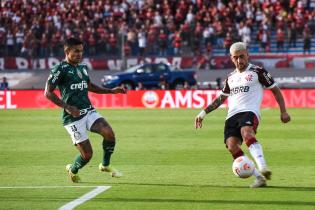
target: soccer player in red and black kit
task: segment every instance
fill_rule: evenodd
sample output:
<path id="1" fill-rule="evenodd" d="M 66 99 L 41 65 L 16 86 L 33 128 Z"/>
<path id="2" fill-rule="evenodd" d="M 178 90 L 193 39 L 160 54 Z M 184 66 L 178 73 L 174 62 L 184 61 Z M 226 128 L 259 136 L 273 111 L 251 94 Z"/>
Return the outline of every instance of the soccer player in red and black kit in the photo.
<path id="1" fill-rule="evenodd" d="M 197 129 L 202 127 L 202 121 L 206 115 L 219 107 L 228 98 L 229 101 L 228 106 L 228 112 L 225 123 L 224 134 L 224 141 L 228 150 L 229 150 L 234 159 L 244 155 L 240 145 L 244 142 L 247 146 L 258 167 L 259 170 L 255 169 L 254 171 L 255 181 L 250 187 L 254 188 L 266 186 L 267 185 L 266 180 L 271 178 L 271 172 L 268 168 L 265 160 L 261 144 L 258 141 L 255 136 L 260 118 L 260 108 L 263 96 L 263 87 L 271 90 L 280 108 L 280 118 L 283 123 L 286 123 L 290 121 L 290 115 L 287 113 L 284 100 L 280 90 L 269 73 L 263 68 L 249 63 L 249 57 L 245 42 L 238 42 L 233 44 L 230 48 L 231 59 L 236 68 L 228 77 L 225 81 L 224 87 L 221 93 L 214 101 L 198 114 L 195 120 L 195 128 Z"/>

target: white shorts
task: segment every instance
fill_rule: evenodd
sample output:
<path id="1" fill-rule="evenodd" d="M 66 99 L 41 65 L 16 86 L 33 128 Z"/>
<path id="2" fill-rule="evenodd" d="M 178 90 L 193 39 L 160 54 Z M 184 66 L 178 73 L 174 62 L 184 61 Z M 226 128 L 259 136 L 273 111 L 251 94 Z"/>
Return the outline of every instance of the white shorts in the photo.
<path id="1" fill-rule="evenodd" d="M 91 127 L 96 120 L 103 117 L 95 110 L 91 110 L 81 119 L 77 121 L 71 123 L 64 126 L 70 135 L 74 145 L 84 141 L 88 139 L 88 135 L 87 131 L 90 130 Z"/>

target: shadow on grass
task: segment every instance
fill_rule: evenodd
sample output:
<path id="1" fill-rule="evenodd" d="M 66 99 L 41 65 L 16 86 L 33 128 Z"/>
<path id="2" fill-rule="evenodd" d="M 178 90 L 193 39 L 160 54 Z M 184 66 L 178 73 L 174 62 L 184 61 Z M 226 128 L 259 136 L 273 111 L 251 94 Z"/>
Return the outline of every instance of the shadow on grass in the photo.
<path id="1" fill-rule="evenodd" d="M 300 186 L 302 187 L 286 186 L 269 186 L 267 187 L 273 189 L 278 189 L 292 191 L 315 191 L 315 187 L 308 187 Z"/>
<path id="2" fill-rule="evenodd" d="M 301 201 L 297 201 L 289 200 L 291 201 L 281 200 L 277 201 L 271 200 L 263 200 L 265 201 L 257 200 L 207 200 L 187 199 L 183 199 L 161 198 L 121 198 L 93 198 L 93 202 L 100 202 L 105 203 L 114 202 L 118 202 L 127 203 L 125 202 L 134 203 L 162 203 L 193 204 L 191 203 L 200 204 L 211 204 L 234 205 L 268 205 L 266 206 L 275 205 L 298 206 L 315 206 L 315 202 Z M 36 202 L 40 203 L 41 202 L 46 203 L 47 201 L 66 202 L 76 199 L 72 197 L 58 196 L 59 197 L 44 196 L 30 196 L 8 197 L 4 197 L 0 196 L 0 202 L 21 202 L 19 201 Z"/>
<path id="3" fill-rule="evenodd" d="M 222 185 L 211 185 L 191 184 L 186 184 L 158 183 L 129 183 L 125 182 L 109 183 L 104 184 L 103 182 L 82 182 L 82 184 L 104 185 L 130 185 L 147 186 L 151 186 L 180 187 L 188 187 L 207 188 L 220 188 L 239 189 L 249 189 L 249 186 L 243 185 L 244 186 Z M 295 186 L 267 186 L 269 187 L 259 188 L 262 189 L 276 189 L 292 191 L 315 191 L 315 187 L 307 187 L 303 186 L 299 187 Z"/>
<path id="4" fill-rule="evenodd" d="M 281 201 L 268 200 L 264 201 L 256 200 L 211 200 L 179 199 L 175 199 L 143 198 L 108 198 L 102 199 L 98 198 L 100 199 L 96 199 L 96 201 L 115 202 L 120 202 L 151 203 L 187 203 L 208 204 L 227 204 L 238 205 L 236 204 L 243 205 L 241 204 L 248 205 L 280 205 L 299 206 L 315 206 L 315 202 L 299 201 L 287 201 L 279 200 Z"/>

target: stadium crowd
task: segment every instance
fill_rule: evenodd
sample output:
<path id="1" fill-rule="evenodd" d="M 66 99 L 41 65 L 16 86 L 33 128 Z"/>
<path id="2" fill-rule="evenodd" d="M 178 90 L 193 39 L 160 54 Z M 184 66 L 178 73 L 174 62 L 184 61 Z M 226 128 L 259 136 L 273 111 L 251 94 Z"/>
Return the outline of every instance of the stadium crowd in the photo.
<path id="1" fill-rule="evenodd" d="M 252 42 L 260 42 L 260 50 L 266 52 L 270 51 L 270 38 L 272 31 L 276 31 L 277 50 L 281 50 L 285 47 L 294 47 L 298 38 L 303 38 L 305 52 L 310 50 L 312 32 L 315 32 L 315 16 L 314 1 L 310 0 L 97 0 L 1 0 L 0 27 L 0 56 L 16 56 L 35 57 L 62 56 L 62 41 L 71 36 L 80 37 L 86 44 L 86 55 L 91 56 L 103 55 L 112 56 L 120 55 L 122 51 L 128 56 L 158 55 L 162 56 L 169 55 L 196 55 L 206 52 L 211 53 L 212 48 L 228 48 L 235 41 L 244 41 L 250 46 Z"/>

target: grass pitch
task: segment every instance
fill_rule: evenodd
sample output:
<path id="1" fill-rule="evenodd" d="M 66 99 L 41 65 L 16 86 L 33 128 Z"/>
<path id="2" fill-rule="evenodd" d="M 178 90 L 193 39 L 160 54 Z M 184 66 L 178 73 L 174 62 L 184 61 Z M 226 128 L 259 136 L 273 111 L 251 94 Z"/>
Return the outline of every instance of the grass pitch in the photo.
<path id="1" fill-rule="evenodd" d="M 94 150 L 94 157 L 88 165 L 80 171 L 82 183 L 76 185 L 69 182 L 65 169 L 65 165 L 72 162 L 77 153 L 66 131 L 60 123 L 60 110 L 0 110 L 0 187 L 73 186 L 92 186 L 84 188 L 0 188 L 0 209 L 57 209 L 65 204 L 74 200 L 99 186 L 108 185 L 113 187 L 80 205 L 76 209 L 84 210 L 107 209 L 127 210 L 140 209 L 285 209 L 315 209 L 315 130 L 315 109 L 289 109 L 293 121 L 287 125 L 280 123 L 278 110 L 262 110 L 262 121 L 258 129 L 257 139 L 262 143 L 266 159 L 273 172 L 273 176 L 268 188 L 254 189 L 247 188 L 253 182 L 253 178 L 245 179 L 236 178 L 231 171 L 232 160 L 223 143 L 223 129 L 226 110 L 217 110 L 206 117 L 203 128 L 197 132 L 193 126 L 194 117 L 200 110 L 133 110 L 98 110 L 102 115 L 106 117 L 114 129 L 118 143 L 111 162 L 124 173 L 124 177 L 115 179 L 98 171 L 98 165 L 101 161 L 102 152 L 101 145 L 101 138 L 95 134 L 89 134 Z M 243 146 L 244 152 L 248 150 Z"/>

